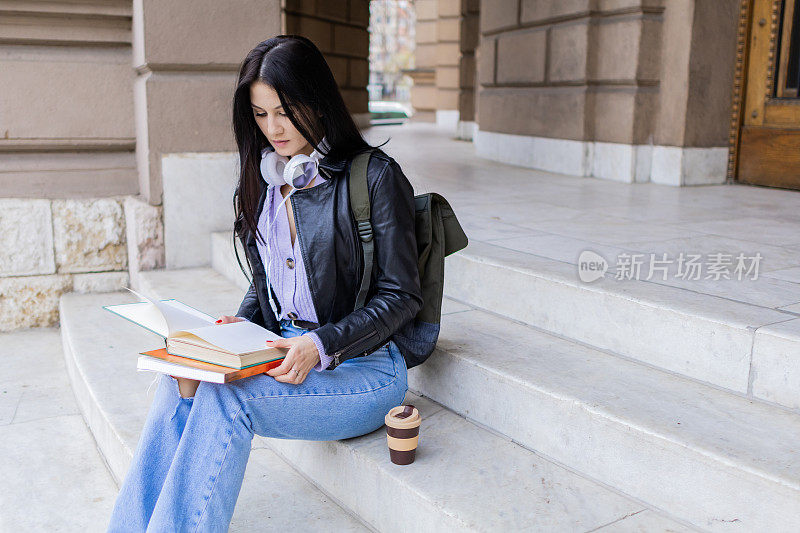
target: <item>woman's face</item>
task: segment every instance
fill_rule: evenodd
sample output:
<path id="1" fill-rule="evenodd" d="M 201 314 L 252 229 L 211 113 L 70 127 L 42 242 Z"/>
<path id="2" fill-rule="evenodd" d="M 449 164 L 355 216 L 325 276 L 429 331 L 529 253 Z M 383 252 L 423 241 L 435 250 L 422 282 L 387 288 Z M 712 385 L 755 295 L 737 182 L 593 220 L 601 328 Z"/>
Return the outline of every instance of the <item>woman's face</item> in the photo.
<path id="1" fill-rule="evenodd" d="M 285 113 L 277 93 L 271 86 L 261 81 L 254 81 L 250 87 L 250 99 L 255 120 L 258 126 L 279 155 L 290 157 L 301 153 L 309 156 L 314 148 L 296 129 Z"/>

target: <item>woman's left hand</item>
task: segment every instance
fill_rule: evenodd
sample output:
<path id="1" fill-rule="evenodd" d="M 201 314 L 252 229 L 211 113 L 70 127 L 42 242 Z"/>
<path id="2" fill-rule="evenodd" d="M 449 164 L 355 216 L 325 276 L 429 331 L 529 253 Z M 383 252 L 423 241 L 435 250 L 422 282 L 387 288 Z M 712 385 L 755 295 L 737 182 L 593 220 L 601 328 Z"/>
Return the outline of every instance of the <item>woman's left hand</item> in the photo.
<path id="1" fill-rule="evenodd" d="M 319 353 L 315 343 L 308 337 L 300 335 L 294 337 L 282 338 L 267 342 L 267 346 L 282 348 L 289 348 L 281 365 L 266 372 L 269 375 L 273 377 L 278 381 L 300 385 L 305 379 L 308 373 L 320 360 Z M 294 368 L 298 371 L 294 373 Z"/>

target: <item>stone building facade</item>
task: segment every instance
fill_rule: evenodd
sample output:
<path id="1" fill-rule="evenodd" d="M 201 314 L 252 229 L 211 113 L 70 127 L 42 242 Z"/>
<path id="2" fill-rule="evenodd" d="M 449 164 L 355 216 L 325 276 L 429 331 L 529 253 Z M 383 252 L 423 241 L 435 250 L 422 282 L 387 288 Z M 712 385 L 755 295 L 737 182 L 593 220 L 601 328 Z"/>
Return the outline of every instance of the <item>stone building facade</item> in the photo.
<path id="1" fill-rule="evenodd" d="M 561 173 L 630 182 L 653 182 L 671 185 L 690 185 L 725 182 L 726 176 L 732 88 L 736 55 L 738 3 L 697 0 L 513 0 L 476 2 L 465 0 L 419 0 L 418 47 L 419 86 L 413 105 L 429 111 L 426 117 L 464 138 L 473 138 L 477 153 L 489 159 Z M 476 49 L 477 66 L 471 58 Z"/>
<path id="2" fill-rule="evenodd" d="M 49 2 L 17 2 L 0 4 L 0 263 L 0 330 L 56 323 L 58 295 L 65 291 L 116 290 L 148 268 L 198 266 L 210 262 L 206 234 L 231 228 L 231 199 L 237 168 L 230 122 L 231 99 L 240 60 L 255 44 L 278 33 L 299 33 L 312 39 L 324 53 L 358 124 L 368 126 L 369 0 L 170 0 L 105 0 L 88 3 L 56 0 Z M 456 137 L 473 141 L 477 154 L 488 159 L 555 172 L 627 182 L 652 182 L 679 186 L 725 182 L 731 117 L 731 91 L 736 63 L 738 2 L 705 0 L 416 0 L 416 51 L 412 100 L 416 120 L 433 122 Z"/>

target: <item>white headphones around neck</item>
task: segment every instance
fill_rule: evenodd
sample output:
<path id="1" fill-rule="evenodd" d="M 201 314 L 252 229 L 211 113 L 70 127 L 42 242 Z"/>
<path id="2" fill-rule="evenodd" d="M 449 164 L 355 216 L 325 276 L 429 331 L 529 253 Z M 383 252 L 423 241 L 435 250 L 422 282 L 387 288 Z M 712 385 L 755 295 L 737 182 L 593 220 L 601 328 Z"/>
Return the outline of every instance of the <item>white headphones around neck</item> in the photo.
<path id="1" fill-rule="evenodd" d="M 329 148 L 325 136 L 318 147 L 309 155 L 299 154 L 289 157 L 280 155 L 271 147 L 262 149 L 260 167 L 262 176 L 267 183 L 278 187 L 287 184 L 294 189 L 305 187 L 317 176 L 319 160 L 325 156 L 317 150 Z M 313 172 L 309 174 L 307 170 L 309 164 L 313 165 Z M 295 183 L 299 178 L 308 178 Z"/>

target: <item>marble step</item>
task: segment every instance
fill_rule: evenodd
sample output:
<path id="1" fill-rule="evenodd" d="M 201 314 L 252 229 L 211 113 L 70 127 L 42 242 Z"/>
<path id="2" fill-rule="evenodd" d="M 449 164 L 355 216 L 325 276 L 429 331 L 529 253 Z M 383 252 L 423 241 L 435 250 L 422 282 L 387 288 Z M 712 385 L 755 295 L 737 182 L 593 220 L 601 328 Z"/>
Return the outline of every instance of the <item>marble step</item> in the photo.
<path id="1" fill-rule="evenodd" d="M 155 390 L 155 385 L 147 392 L 156 374 L 136 371 L 136 359 L 138 352 L 164 345 L 161 338 L 104 310 L 100 306 L 137 301 L 127 290 L 123 293 L 89 294 L 65 294 L 60 302 L 62 340 L 67 370 L 79 407 L 111 474 L 118 486 L 128 469 Z M 281 530 L 366 532 L 371 530 L 259 441 L 254 440 L 253 447 L 235 513 L 230 527 L 230 531 Z M 227 310 L 227 300 L 223 297 L 216 301 L 210 299 L 204 310 L 213 313 Z M 274 494 L 280 494 L 280 505 L 275 505 Z M 241 297 L 240 290 L 230 292 L 230 296 Z"/>
<path id="2" fill-rule="evenodd" d="M 800 367 L 795 363 L 800 352 L 800 319 L 797 314 L 700 293 L 682 288 L 632 280 L 616 280 L 612 275 L 589 284 L 580 282 L 576 266 L 482 242 L 473 242 L 465 249 L 448 257 L 445 263 L 445 294 L 457 300 L 574 340 L 698 380 L 795 409 L 800 409 Z"/>
<path id="3" fill-rule="evenodd" d="M 612 355 L 446 298 L 443 307 L 442 333 L 437 351 L 427 363 L 409 372 L 410 388 L 512 439 L 651 504 L 710 530 L 745 530 L 753 525 L 772 524 L 778 531 L 786 527 L 784 512 L 800 514 L 800 471 L 795 464 L 800 457 L 796 436 L 800 434 L 800 416 L 785 409 L 742 397 L 657 368 Z M 486 258 L 463 258 L 456 254 L 447 260 L 495 265 Z M 566 285 L 565 272 L 554 270 L 550 278 L 562 277 L 544 286 Z M 761 494 L 770 494 L 764 505 L 752 506 L 751 501 L 761 501 Z M 500 270 L 487 284 L 494 283 L 505 274 Z M 517 274 L 508 264 L 497 267 Z"/>
<path id="4" fill-rule="evenodd" d="M 437 349 L 424 364 L 409 370 L 409 388 L 558 462 L 697 526 L 712 531 L 792 531 L 800 520 L 800 415 L 787 409 L 761 402 L 607 353 L 465 305 L 449 302 L 446 308 Z"/>
<path id="5" fill-rule="evenodd" d="M 643 505 L 513 442 L 508 437 L 474 423 L 428 398 L 409 392 L 405 401 L 418 407 L 423 416 L 416 462 L 409 466 L 393 465 L 389 459 L 385 433 L 382 429 L 356 438 L 337 441 L 309 441 L 256 438 L 377 531 L 588 531 L 606 528 L 610 531 L 687 531 L 691 529 Z M 230 296 L 227 312 L 237 307 L 245 291 L 229 282 L 226 290 L 221 275 L 210 269 L 143 272 L 143 286 L 159 297 L 173 297 L 204 310 Z"/>

